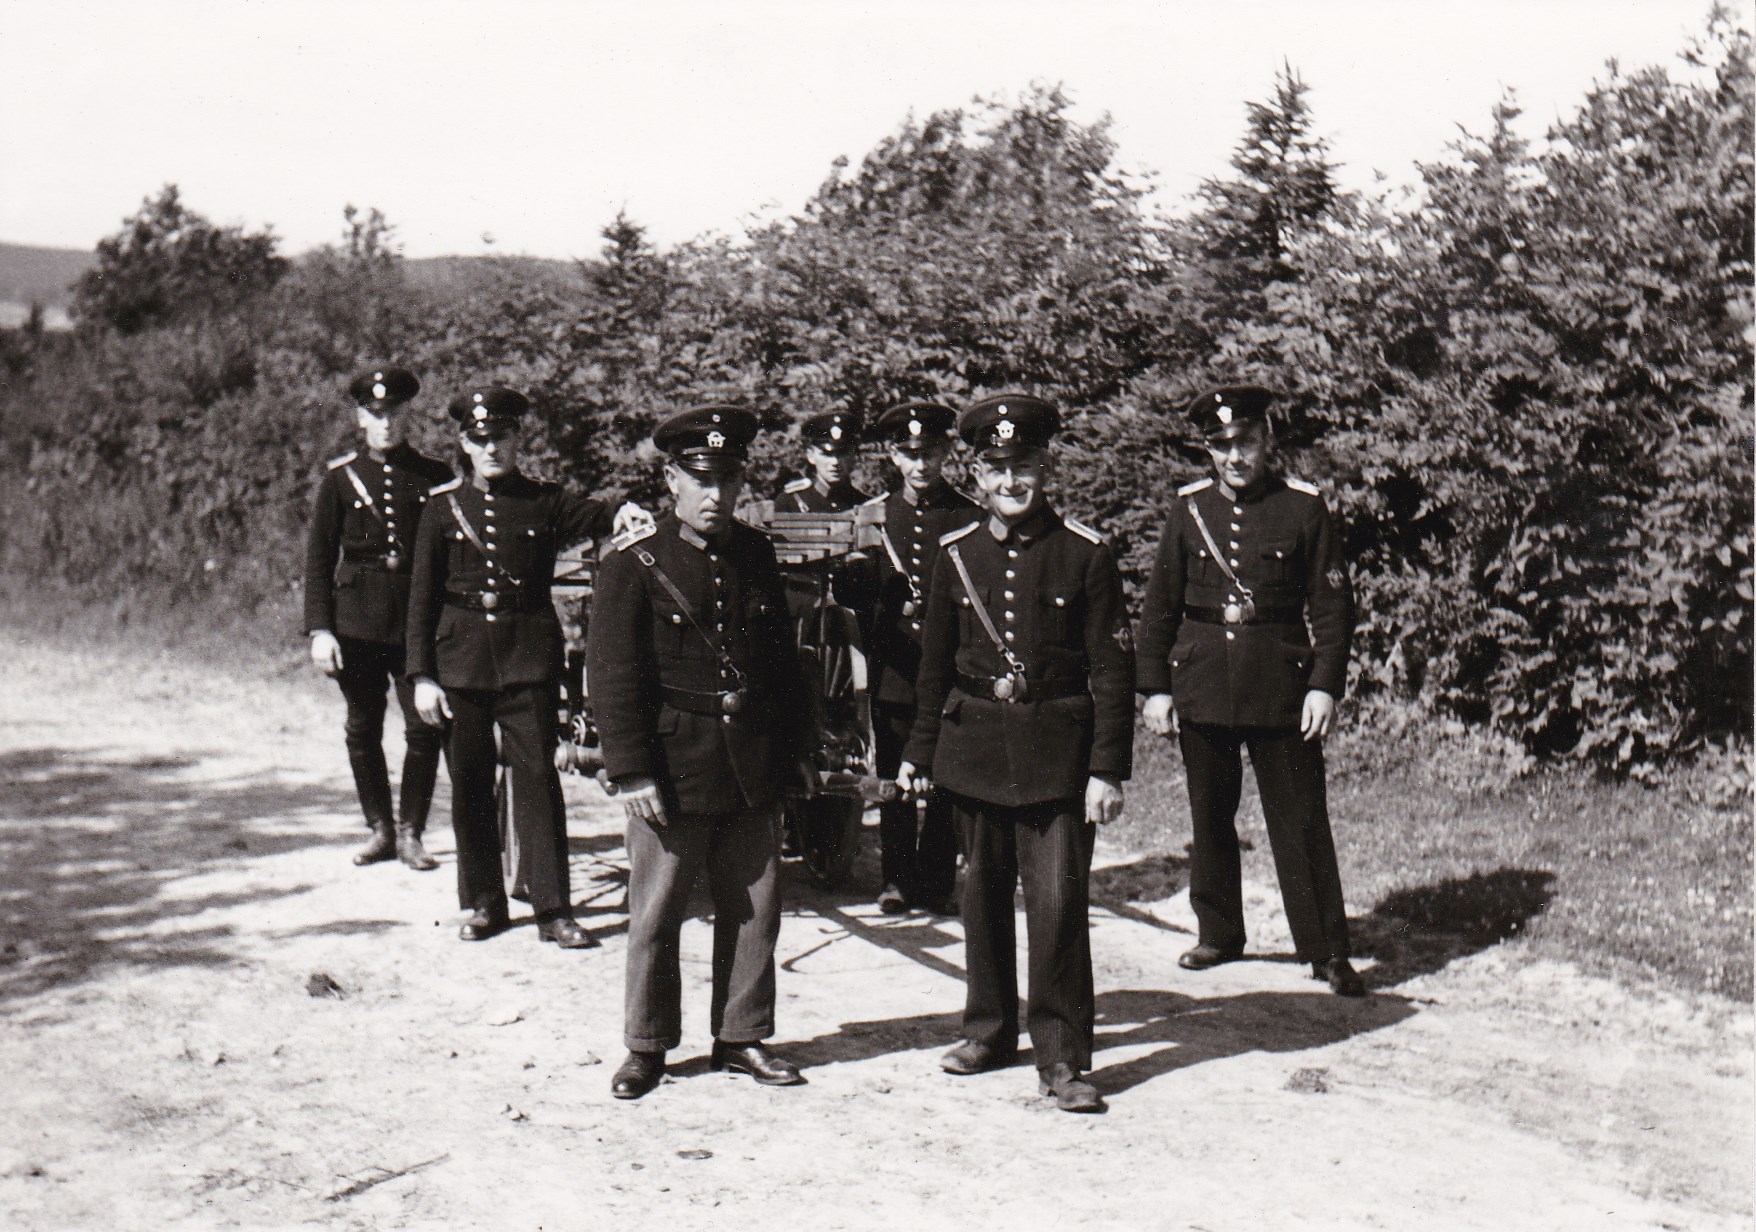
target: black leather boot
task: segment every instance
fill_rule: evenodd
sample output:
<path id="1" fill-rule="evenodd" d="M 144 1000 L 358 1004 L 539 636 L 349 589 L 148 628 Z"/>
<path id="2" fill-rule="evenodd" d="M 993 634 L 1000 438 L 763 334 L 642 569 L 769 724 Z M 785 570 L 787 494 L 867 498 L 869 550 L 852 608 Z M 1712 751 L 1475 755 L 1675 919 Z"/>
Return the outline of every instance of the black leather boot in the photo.
<path id="1" fill-rule="evenodd" d="M 364 847 L 357 851 L 353 857 L 353 864 L 361 866 L 385 861 L 395 858 L 398 853 L 398 845 L 393 825 L 387 821 L 372 823 L 372 836 Z"/>
<path id="2" fill-rule="evenodd" d="M 421 828 L 411 825 L 399 824 L 396 830 L 395 845 L 395 855 L 406 866 L 417 871 L 429 871 L 438 867 L 438 862 L 423 846 Z"/>

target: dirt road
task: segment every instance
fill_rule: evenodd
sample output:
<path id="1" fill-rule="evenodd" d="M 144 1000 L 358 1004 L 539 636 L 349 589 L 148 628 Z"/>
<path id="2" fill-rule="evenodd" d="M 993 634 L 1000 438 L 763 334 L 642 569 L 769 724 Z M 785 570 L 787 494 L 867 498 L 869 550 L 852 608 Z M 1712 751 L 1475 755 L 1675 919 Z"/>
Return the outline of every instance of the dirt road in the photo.
<path id="1" fill-rule="evenodd" d="M 821 1229 L 909 1228 L 1278 1229 L 1714 1229 L 1750 1226 L 1753 1086 L 1750 1007 L 1627 990 L 1524 955 L 1517 943 L 1377 970 L 1366 1001 L 1327 996 L 1291 961 L 1251 961 L 1197 976 L 1175 967 L 1190 922 L 1175 860 L 1101 846 L 1094 934 L 1099 1002 L 1097 1074 L 1109 1115 L 1073 1118 L 1036 1096 L 1030 1066 L 963 1080 L 940 1074 L 935 1058 L 957 1035 L 962 950 L 956 922 L 877 916 L 867 892 L 833 897 L 793 884 L 780 945 L 781 1039 L 811 1085 L 776 1091 L 706 1071 L 707 925 L 685 931 L 686 1040 L 667 1085 L 633 1105 L 608 1098 L 609 1072 L 620 1056 L 624 858 L 616 810 L 587 782 L 569 783 L 575 894 L 603 949 L 561 954 L 522 927 L 481 946 L 456 942 L 448 827 L 435 826 L 441 872 L 351 867 L 346 853 L 360 839 L 340 739 L 339 700 L 318 680 L 245 683 L 211 666 L 70 649 L 12 632 L 0 716 L 0 1225 L 10 1229 L 215 1227 Z M 1257 949 L 1286 951 L 1272 889 L 1253 886 Z M 315 972 L 332 978 L 342 995 L 308 995 Z M 1128 902 L 1156 877 L 1164 897 Z"/>

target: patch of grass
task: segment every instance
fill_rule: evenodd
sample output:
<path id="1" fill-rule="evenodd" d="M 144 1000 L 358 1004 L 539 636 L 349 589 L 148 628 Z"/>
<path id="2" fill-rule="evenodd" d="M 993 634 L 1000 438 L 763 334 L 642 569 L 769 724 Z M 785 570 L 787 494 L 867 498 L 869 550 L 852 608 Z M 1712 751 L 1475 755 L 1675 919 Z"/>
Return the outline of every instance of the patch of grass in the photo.
<path id="1" fill-rule="evenodd" d="M 1748 1000 L 1752 994 L 1752 816 L 1743 751 L 1725 751 L 1678 769 L 1659 787 L 1601 780 L 1574 767 L 1529 768 L 1521 756 L 1482 734 L 1442 725 L 1365 715 L 1332 741 L 1328 753 L 1330 812 L 1349 903 L 1373 905 L 1370 915 L 1355 919 L 1356 948 L 1404 968 L 1432 968 L 1453 955 L 1521 937 L 1531 953 L 1573 960 L 1594 973 Z M 1135 851 L 1184 855 L 1190 835 L 1185 781 L 1175 745 L 1140 729 L 1126 816 L 1107 831 L 1107 838 Z M 1252 777 L 1248 775 L 1239 821 L 1246 877 L 1274 885 L 1274 871 Z"/>

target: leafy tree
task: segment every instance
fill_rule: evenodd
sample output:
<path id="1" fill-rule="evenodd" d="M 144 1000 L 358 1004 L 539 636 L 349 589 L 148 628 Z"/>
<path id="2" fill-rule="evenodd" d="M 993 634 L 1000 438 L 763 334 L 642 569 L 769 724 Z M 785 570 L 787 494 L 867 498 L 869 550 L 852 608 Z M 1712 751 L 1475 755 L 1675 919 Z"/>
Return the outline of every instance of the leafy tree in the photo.
<path id="1" fill-rule="evenodd" d="M 121 231 L 98 242 L 95 262 L 75 283 L 73 306 L 76 317 L 130 334 L 192 315 L 224 314 L 267 294 L 288 271 L 289 262 L 275 253 L 278 242 L 271 232 L 247 233 L 236 227 L 219 227 L 184 207 L 175 184 L 167 184 L 156 198 L 144 200 L 136 214 L 125 220 Z"/>

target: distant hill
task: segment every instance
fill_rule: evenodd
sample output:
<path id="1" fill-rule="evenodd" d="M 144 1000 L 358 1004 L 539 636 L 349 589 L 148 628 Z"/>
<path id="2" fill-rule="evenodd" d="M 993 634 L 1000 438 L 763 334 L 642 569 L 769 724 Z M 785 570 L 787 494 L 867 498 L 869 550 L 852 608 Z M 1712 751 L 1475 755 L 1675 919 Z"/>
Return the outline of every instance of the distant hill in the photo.
<path id="1" fill-rule="evenodd" d="M 72 285 L 96 259 L 91 251 L 23 245 L 0 241 L 0 329 L 21 326 L 28 318 L 31 305 L 39 304 L 44 308 L 45 324 L 51 329 L 68 328 Z M 574 276 L 574 262 L 527 256 L 441 256 L 408 259 L 405 266 L 410 282 L 417 287 L 442 294 L 465 294 L 510 274 L 523 280 L 562 282 Z"/>
<path id="2" fill-rule="evenodd" d="M 0 303 L 23 305 L 27 311 L 31 303 L 41 304 L 46 310 L 58 309 L 63 315 L 71 300 L 71 284 L 93 263 L 94 255 L 91 251 L 31 246 L 0 242 Z"/>

